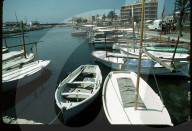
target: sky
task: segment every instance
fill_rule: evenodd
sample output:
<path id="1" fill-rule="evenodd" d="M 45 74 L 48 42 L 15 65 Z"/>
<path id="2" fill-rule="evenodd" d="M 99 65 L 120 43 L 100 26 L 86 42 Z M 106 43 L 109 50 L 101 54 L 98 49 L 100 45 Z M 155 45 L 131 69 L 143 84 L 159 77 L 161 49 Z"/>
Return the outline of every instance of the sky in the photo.
<path id="1" fill-rule="evenodd" d="M 114 7 L 118 16 L 120 13 L 120 7 L 123 5 L 127 4 L 131 4 L 135 1 L 139 1 L 138 0 L 4 0 L 3 7 L 3 22 L 10 21 L 16 21 L 16 16 L 19 21 L 23 20 L 28 22 L 37 20 L 41 23 L 59 23 L 64 21 L 65 22 L 69 19 L 74 16 L 80 16 L 88 14 L 96 14 L 103 15 L 105 12 L 106 16 L 110 10 L 114 10 Z M 159 4 L 158 11 L 158 17 L 161 18 L 161 12 L 163 8 L 164 2 L 165 1 L 166 5 L 165 8 L 165 12 L 166 14 L 166 9 L 172 10 L 171 9 L 170 3 L 175 0 L 158 0 Z M 167 5 L 169 7 L 167 8 L 166 7 Z"/>

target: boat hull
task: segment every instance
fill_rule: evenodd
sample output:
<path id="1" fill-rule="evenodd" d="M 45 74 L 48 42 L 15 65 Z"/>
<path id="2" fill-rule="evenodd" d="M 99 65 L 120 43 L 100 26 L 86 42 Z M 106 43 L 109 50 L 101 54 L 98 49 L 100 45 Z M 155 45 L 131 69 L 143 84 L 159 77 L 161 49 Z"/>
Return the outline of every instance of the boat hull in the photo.
<path id="1" fill-rule="evenodd" d="M 4 62 L 2 62 L 2 70 L 5 70 L 14 68 L 20 66 L 21 64 L 25 64 L 31 61 L 32 59 L 33 61 L 34 55 L 33 53 L 28 53 L 30 54 L 26 54 L 26 58 L 25 59 L 24 55 L 16 57 L 13 58 L 8 61 Z"/>
<path id="2" fill-rule="evenodd" d="M 95 41 L 93 43 L 96 49 L 97 48 L 103 48 L 107 47 L 108 48 L 112 48 L 114 42 L 105 42 L 107 43 L 103 42 Z"/>
<path id="3" fill-rule="evenodd" d="M 28 72 L 23 75 L 22 74 L 17 76 L 17 77 L 12 80 L 7 80 L 2 82 L 2 92 L 6 92 L 12 89 L 14 89 L 22 86 L 32 81 L 38 77 L 41 76 L 41 75 L 45 69 L 45 67 L 51 62 L 49 61 L 44 61 L 43 65 L 40 65 L 40 67 L 36 67 L 38 68 L 32 70 L 28 70 Z M 40 61 L 42 62 L 41 59 Z"/>
<path id="4" fill-rule="evenodd" d="M 162 59 L 167 59 L 171 60 L 173 55 L 173 53 L 169 52 L 162 52 L 154 51 L 150 51 L 148 52 L 155 56 Z M 188 59 L 186 58 L 190 55 L 187 54 L 177 53 L 176 52 L 174 60 L 179 60 L 180 61 L 184 60 L 184 61 Z M 129 53 L 123 49 L 121 48 L 120 47 L 120 52 L 121 54 L 125 54 L 128 55 L 126 54 L 138 56 L 139 54 L 138 49 L 136 49 L 136 53 L 130 52 Z M 146 56 L 144 53 L 143 56 Z"/>
<path id="5" fill-rule="evenodd" d="M 66 123 L 77 115 L 90 105 L 90 104 L 94 102 L 94 101 L 97 97 L 99 93 L 99 89 L 89 100 L 87 100 L 79 105 L 69 109 L 62 109 L 64 121 L 64 123 Z"/>
<path id="6" fill-rule="evenodd" d="M 137 76 L 138 75 L 133 72 L 129 71 L 114 71 L 109 73 L 104 82 L 102 93 L 102 99 L 104 111 L 107 118 L 111 125 L 112 124 L 118 124 L 139 125 L 167 125 L 171 126 L 174 124 L 172 124 L 170 116 L 166 108 L 163 104 L 160 98 L 146 82 L 141 78 L 139 79 L 140 85 L 139 89 L 138 102 L 137 108 L 135 111 L 134 107 L 136 84 Z M 125 82 L 128 81 L 127 83 Z"/>
<path id="7" fill-rule="evenodd" d="M 2 86 L 2 92 L 6 92 L 20 87 L 25 85 L 30 82 L 34 80 L 42 75 L 44 70 L 45 70 L 47 69 L 43 69 L 29 76 L 27 76 L 21 79 L 8 82 L 3 83 Z"/>
<path id="8" fill-rule="evenodd" d="M 67 76 L 59 85 L 55 92 L 55 98 L 57 106 L 60 108 L 63 114 L 64 123 L 68 123 L 67 122 L 78 114 L 91 104 L 97 97 L 99 93 L 101 87 L 100 86 L 102 81 L 102 77 L 101 72 L 99 68 L 99 66 L 93 65 L 82 65 Z"/>
<path id="9" fill-rule="evenodd" d="M 70 34 L 73 36 L 86 36 L 87 34 L 87 32 L 74 32 Z"/>
<path id="10" fill-rule="evenodd" d="M 154 75 L 152 74 L 159 75 L 176 76 L 184 76 L 189 77 L 188 73 L 189 71 L 189 62 L 187 65 L 187 63 L 178 67 L 177 68 L 175 73 L 173 73 L 167 69 L 163 67 L 159 67 L 145 66 L 141 66 L 140 71 L 141 74 L 146 75 Z M 137 64 L 133 65 L 130 65 L 125 63 L 125 64 L 123 63 L 113 62 L 105 60 L 102 59 L 97 57 L 92 54 L 94 56 L 94 60 L 102 63 L 106 66 L 114 70 L 118 70 L 116 71 L 122 70 L 126 71 L 129 70 L 134 72 L 137 73 L 138 69 L 138 68 Z M 149 60 L 143 60 L 144 62 Z"/>

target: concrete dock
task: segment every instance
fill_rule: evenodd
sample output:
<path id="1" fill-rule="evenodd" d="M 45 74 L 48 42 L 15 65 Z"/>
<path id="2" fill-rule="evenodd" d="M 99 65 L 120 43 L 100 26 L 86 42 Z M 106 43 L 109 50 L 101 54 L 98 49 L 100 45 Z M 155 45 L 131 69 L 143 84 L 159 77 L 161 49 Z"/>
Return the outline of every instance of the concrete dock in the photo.
<path id="1" fill-rule="evenodd" d="M 29 120 L 17 118 L 12 118 L 7 116 L 3 116 L 3 122 L 6 124 L 44 124 L 42 123 L 36 122 L 32 120 Z"/>

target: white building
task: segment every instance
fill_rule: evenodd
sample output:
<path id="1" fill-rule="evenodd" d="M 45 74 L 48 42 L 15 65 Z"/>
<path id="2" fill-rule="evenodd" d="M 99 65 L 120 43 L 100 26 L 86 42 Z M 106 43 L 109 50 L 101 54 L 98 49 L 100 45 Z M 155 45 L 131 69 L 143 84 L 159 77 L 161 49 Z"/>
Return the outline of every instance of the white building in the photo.
<path id="1" fill-rule="evenodd" d="M 30 26 L 40 25 L 41 24 L 37 21 L 30 21 Z"/>

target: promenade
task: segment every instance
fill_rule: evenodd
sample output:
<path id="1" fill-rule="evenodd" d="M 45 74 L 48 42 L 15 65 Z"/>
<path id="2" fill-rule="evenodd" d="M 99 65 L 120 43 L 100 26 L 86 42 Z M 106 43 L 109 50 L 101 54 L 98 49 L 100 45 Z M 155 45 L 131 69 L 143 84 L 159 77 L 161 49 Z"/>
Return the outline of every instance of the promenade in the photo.
<path id="1" fill-rule="evenodd" d="M 177 41 L 179 32 L 175 32 L 177 33 L 172 33 L 164 35 L 165 34 L 162 34 L 162 38 L 167 39 L 168 39 L 169 36 L 170 38 L 170 40 Z M 185 32 L 181 33 L 184 35 L 181 37 L 180 37 L 179 41 L 180 39 L 180 42 L 190 42 L 191 41 L 190 37 L 190 33 L 186 33 Z M 145 31 L 144 34 L 153 36 L 160 37 L 160 32 L 154 31 Z"/>

